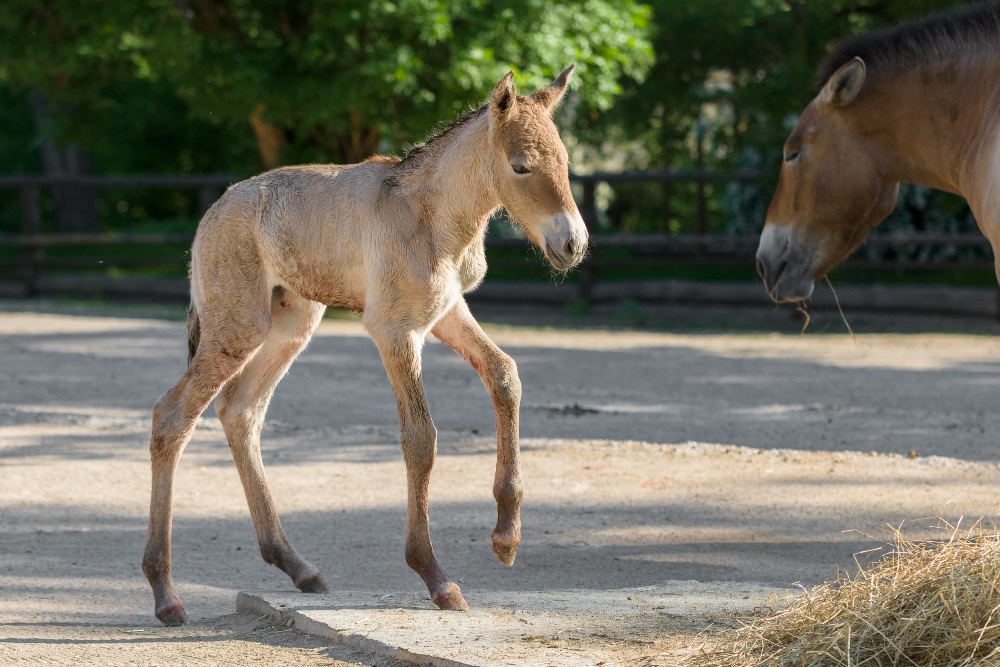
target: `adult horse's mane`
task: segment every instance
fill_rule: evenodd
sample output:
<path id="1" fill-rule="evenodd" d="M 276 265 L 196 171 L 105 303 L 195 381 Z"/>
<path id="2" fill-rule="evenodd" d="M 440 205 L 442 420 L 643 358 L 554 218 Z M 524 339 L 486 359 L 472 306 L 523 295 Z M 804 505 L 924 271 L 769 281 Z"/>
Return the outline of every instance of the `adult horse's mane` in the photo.
<path id="1" fill-rule="evenodd" d="M 991 49 L 990 57 L 1000 56 L 1000 2 L 991 2 L 954 11 L 934 14 L 924 18 L 908 21 L 895 26 L 866 33 L 840 41 L 818 69 L 817 87 L 822 87 L 840 67 L 858 56 L 864 61 L 870 73 L 888 73 L 986 49 Z"/>

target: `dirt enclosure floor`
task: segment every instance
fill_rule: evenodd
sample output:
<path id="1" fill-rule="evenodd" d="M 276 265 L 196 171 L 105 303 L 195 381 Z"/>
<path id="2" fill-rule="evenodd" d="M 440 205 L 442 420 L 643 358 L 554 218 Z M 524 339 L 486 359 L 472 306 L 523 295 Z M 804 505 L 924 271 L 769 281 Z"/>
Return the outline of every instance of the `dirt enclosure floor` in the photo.
<path id="1" fill-rule="evenodd" d="M 440 343 L 427 344 L 424 367 L 428 397 L 439 433 L 439 457 L 431 484 L 432 535 L 441 563 L 466 589 L 499 591 L 610 590 L 681 580 L 813 585 L 855 567 L 855 554 L 879 547 L 887 524 L 902 525 L 911 537 L 942 536 L 934 517 L 992 522 L 1000 496 L 1000 411 L 1000 337 L 988 321 L 855 317 L 856 342 L 821 317 L 804 337 L 785 312 L 669 309 L 644 314 L 641 329 L 609 309 L 578 318 L 550 309 L 478 309 L 491 335 L 518 362 L 523 386 L 524 539 L 514 568 L 505 568 L 491 556 L 493 426 L 492 405 L 474 372 Z M 292 590 L 289 579 L 260 559 L 240 484 L 214 410 L 207 413 L 181 463 L 175 496 L 174 573 L 193 624 L 179 629 L 160 628 L 152 615 L 152 598 L 140 568 L 148 505 L 149 408 L 185 369 L 185 335 L 179 309 L 144 310 L 23 303 L 0 304 L 0 605 L 0 665 L 394 665 L 391 659 L 378 658 L 234 612 L 237 590 Z M 402 561 L 406 490 L 392 394 L 374 346 L 352 319 L 328 319 L 276 392 L 264 433 L 265 463 L 286 530 L 299 551 L 322 570 L 331 586 L 342 591 L 421 591 L 423 585 Z M 630 665 L 657 665 L 717 618 L 665 618 L 643 635 L 609 637 Z"/>

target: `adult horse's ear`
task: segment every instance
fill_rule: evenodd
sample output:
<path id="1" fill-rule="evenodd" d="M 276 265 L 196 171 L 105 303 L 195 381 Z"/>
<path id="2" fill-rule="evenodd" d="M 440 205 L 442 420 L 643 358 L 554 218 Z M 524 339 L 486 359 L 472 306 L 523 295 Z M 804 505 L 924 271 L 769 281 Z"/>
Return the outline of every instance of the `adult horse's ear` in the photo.
<path id="1" fill-rule="evenodd" d="M 823 90 L 823 99 L 834 106 L 841 107 L 853 102 L 860 92 L 866 79 L 866 66 L 861 57 L 857 57 L 839 68 L 830 78 Z"/>
<path id="2" fill-rule="evenodd" d="M 492 91 L 489 102 L 494 118 L 499 121 L 505 121 L 511 117 L 516 113 L 517 103 L 517 95 L 513 80 L 514 73 L 511 71 L 500 80 Z"/>
<path id="3" fill-rule="evenodd" d="M 548 110 L 551 111 L 557 106 L 564 96 L 567 90 L 576 64 L 572 64 L 560 74 L 553 83 L 534 92 L 530 97 L 543 106 Z"/>

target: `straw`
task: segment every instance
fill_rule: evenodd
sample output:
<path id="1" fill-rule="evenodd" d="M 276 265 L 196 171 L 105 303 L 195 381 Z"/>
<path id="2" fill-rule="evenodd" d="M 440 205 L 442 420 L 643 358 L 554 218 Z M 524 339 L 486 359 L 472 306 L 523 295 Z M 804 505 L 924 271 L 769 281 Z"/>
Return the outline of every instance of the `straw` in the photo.
<path id="1" fill-rule="evenodd" d="M 978 526 L 963 532 L 949 526 L 952 535 L 945 541 L 910 542 L 895 528 L 891 551 L 881 559 L 861 569 L 856 577 L 832 581 L 814 588 L 788 606 L 722 636 L 686 659 L 687 667 L 897 667 L 913 665 L 921 667 L 954 667 L 1000 665 L 1000 535 L 983 532 Z"/>

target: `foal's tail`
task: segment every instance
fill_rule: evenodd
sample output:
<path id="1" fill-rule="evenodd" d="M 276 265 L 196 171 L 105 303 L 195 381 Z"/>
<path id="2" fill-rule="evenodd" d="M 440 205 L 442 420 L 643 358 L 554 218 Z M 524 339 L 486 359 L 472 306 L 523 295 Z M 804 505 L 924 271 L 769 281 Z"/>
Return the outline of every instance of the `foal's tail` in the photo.
<path id="1" fill-rule="evenodd" d="M 189 306 L 187 313 L 188 347 L 188 365 L 190 366 L 192 360 L 197 350 L 200 340 L 200 327 L 198 313 L 193 301 Z"/>

